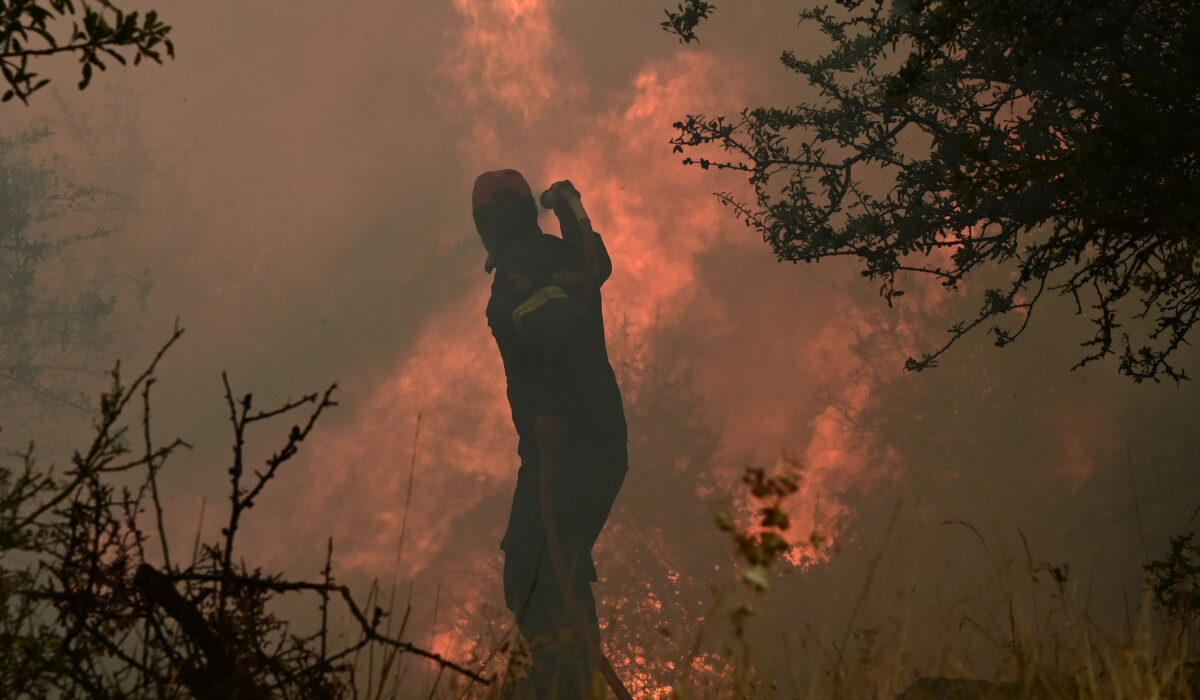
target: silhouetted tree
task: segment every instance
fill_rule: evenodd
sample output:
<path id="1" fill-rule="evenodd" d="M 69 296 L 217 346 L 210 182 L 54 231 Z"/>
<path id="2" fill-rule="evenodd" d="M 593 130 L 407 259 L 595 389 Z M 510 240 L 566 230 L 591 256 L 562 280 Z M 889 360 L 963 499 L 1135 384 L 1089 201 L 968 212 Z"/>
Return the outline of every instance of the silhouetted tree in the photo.
<path id="1" fill-rule="evenodd" d="M 31 69 L 31 60 L 63 53 L 75 55 L 81 64 L 80 90 L 90 83 L 94 69 L 106 70 L 106 60 L 114 60 L 124 66 L 130 53 L 135 66 L 145 58 L 161 64 L 164 50 L 168 57 L 174 58 L 174 45 L 168 37 L 171 28 L 160 21 L 156 12 L 125 12 L 108 0 L 0 0 L 0 70 L 8 86 L 0 100 L 7 101 L 15 97 L 27 103 L 29 96 L 50 82 Z"/>
<path id="2" fill-rule="evenodd" d="M 723 157 L 687 157 L 684 163 L 745 171 L 756 194 L 753 203 L 718 194 L 748 225 L 761 233 L 780 260 L 808 262 L 843 256 L 861 261 L 864 276 L 882 281 L 881 294 L 890 305 L 901 293 L 899 273 L 930 276 L 952 291 L 970 274 L 992 269 L 1008 275 L 998 288 L 984 290 L 978 313 L 952 326 L 946 344 L 906 363 L 913 371 L 930 367 L 953 343 L 978 326 L 988 325 L 998 347 L 1012 342 L 1025 330 L 1035 305 L 1047 289 L 1069 297 L 1096 327 L 1076 367 L 1112 354 L 1119 357 L 1119 371 L 1137 380 L 1187 377 L 1171 360 L 1200 316 L 1200 55 L 1193 44 L 1200 33 L 1200 5 L 1188 1 L 962 0 L 837 0 L 838 10 L 822 7 L 801 11 L 800 22 L 818 27 L 832 47 L 812 61 L 786 51 L 780 60 L 819 92 L 815 102 L 744 110 L 736 120 L 692 115 L 677 123 L 676 152 L 712 145 L 724 149 Z M 711 5 L 691 0 L 663 25 L 688 42 Z"/>
<path id="3" fill-rule="evenodd" d="M 90 207 L 103 191 L 62 182 L 53 168 L 34 162 L 28 150 L 50 134 L 46 129 L 33 129 L 14 137 L 0 138 L 0 396 L 0 416 L 11 431 L 14 407 L 28 408 L 28 397 L 54 407 L 86 408 L 90 402 L 78 379 L 104 376 L 104 365 L 95 354 L 106 345 L 110 332 L 109 324 L 116 302 L 113 272 L 98 264 L 94 272 L 71 262 L 70 256 L 89 241 L 109 236 L 111 230 L 72 222 L 69 213 Z"/>

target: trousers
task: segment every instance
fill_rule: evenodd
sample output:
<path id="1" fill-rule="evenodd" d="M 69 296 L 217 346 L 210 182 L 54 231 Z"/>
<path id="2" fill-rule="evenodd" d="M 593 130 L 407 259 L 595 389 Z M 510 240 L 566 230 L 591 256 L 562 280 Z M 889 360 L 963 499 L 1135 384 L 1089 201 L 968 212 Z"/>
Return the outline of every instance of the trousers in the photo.
<path id="1" fill-rule="evenodd" d="M 501 546 L 505 553 L 504 588 L 507 607 L 515 614 L 518 627 L 530 649 L 533 665 L 513 697 L 546 698 L 586 698 L 597 666 L 590 650 L 599 648 L 600 632 L 592 584 L 598 578 L 591 552 L 623 483 L 628 465 L 627 449 L 623 440 L 571 440 L 555 453 L 522 460 L 507 529 Z"/>

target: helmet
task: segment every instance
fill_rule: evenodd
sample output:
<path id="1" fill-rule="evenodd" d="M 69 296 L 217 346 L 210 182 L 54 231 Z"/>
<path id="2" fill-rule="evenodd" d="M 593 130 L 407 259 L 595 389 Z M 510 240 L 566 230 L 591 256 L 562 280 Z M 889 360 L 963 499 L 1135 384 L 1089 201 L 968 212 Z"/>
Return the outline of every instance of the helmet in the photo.
<path id="1" fill-rule="evenodd" d="M 472 196 L 472 207 L 476 208 L 511 199 L 513 195 L 509 195 L 504 192 L 509 190 L 519 198 L 528 197 L 532 198 L 531 188 L 521 173 L 513 169 L 504 169 L 482 173 L 475 181 Z"/>

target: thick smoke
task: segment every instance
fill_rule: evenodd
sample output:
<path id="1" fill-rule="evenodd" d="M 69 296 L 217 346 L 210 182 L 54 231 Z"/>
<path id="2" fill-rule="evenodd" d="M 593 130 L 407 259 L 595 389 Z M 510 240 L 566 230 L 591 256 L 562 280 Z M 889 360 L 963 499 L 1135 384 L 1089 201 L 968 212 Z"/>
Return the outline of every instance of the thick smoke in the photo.
<path id="1" fill-rule="evenodd" d="M 503 626 L 498 549 L 518 466 L 501 365 L 482 314 L 489 283 L 468 210 L 471 181 L 482 170 L 517 167 L 536 188 L 565 177 L 575 182 L 614 259 L 615 273 L 604 289 L 612 353 L 629 403 L 632 470 L 598 553 L 607 635 L 642 642 L 661 625 L 692 632 L 709 607 L 710 583 L 735 581 L 728 544 L 711 524 L 713 509 L 748 507 L 738 482 L 745 466 L 800 469 L 802 489 L 788 501 L 798 542 L 789 575 L 772 588 L 779 618 L 840 630 L 891 614 L 886 606 L 845 614 L 869 569 L 875 591 L 929 591 L 930 606 L 968 596 L 995 576 L 973 539 L 938 523 L 964 519 L 1019 561 L 1018 527 L 1042 558 L 1073 562 L 1098 581 L 1096 600 L 1117 611 L 1120 585 L 1137 587 L 1138 562 L 1187 525 L 1200 493 L 1187 475 L 1197 443 L 1195 388 L 1131 386 L 1106 363 L 1068 372 L 1079 353 L 1070 305 L 1049 302 L 1019 344 L 998 352 L 979 337 L 960 344 L 939 369 L 916 376 L 902 372 L 904 357 L 937 346 L 950 323 L 972 310 L 971 285 L 956 297 L 914 279 L 899 308 L 889 310 L 852 265 L 784 266 L 711 195 L 715 190 L 745 194 L 744 181 L 728 173 L 683 167 L 668 145 L 672 122 L 690 113 L 735 114 L 742 106 L 812 98 L 769 54 L 803 46 L 790 3 L 750 3 L 713 22 L 700 47 L 679 47 L 657 29 L 661 8 L 542 0 L 459 0 L 413 6 L 295 4 L 286 12 L 226 2 L 172 10 L 180 59 L 163 67 L 133 70 L 77 96 L 65 85 L 14 121 L 48 121 L 58 134 L 52 148 L 81 173 L 124 193 L 130 206 L 107 213 L 120 231 L 107 253 L 147 272 L 153 285 L 127 343 L 133 367 L 179 318 L 189 333 L 164 366 L 157 392 L 159 434 L 179 434 L 196 445 L 166 481 L 176 537 L 190 545 L 205 497 L 205 535 L 216 530 L 229 442 L 219 372 L 265 405 L 339 381 L 341 404 L 247 517 L 246 556 L 304 577 L 319 571 L 326 536 L 334 536 L 335 564 L 354 581 L 412 582 L 414 606 L 426 613 L 410 628 L 447 651 L 462 650 L 490 619 Z M 880 550 L 888 554 L 877 569 L 861 563 Z M 287 426 L 257 445 L 266 453 Z"/>

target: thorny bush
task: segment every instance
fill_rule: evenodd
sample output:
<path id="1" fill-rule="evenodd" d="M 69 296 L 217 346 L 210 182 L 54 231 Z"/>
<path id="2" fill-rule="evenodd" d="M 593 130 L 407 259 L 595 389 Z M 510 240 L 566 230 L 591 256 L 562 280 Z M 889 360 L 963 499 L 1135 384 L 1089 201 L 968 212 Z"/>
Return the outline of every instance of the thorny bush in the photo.
<path id="1" fill-rule="evenodd" d="M 337 385 L 269 410 L 255 410 L 251 394 L 236 400 L 225 378 L 226 399 L 235 436 L 228 519 L 219 541 L 198 547 L 187 565 L 172 556 L 165 533 L 158 476 L 168 457 L 188 444 L 179 439 L 157 447 L 150 430 L 150 393 L 158 363 L 183 332 L 178 327 L 147 368 L 130 383 L 123 381 L 119 365 L 111 372 L 111 387 L 102 394 L 91 445 L 73 455 L 70 468 L 60 473 L 39 467 L 31 447 L 0 468 L 0 674 L 0 697 L 335 698 L 354 694 L 356 653 L 375 644 L 394 654 L 413 653 L 483 685 L 489 680 L 457 663 L 381 632 L 382 609 L 366 615 L 346 587 L 333 579 L 331 540 L 321 581 L 295 581 L 248 566 L 234 557 L 236 536 L 242 517 L 283 464 L 293 457 L 323 411 L 337 404 L 330 398 Z M 281 448 L 266 461 L 266 470 L 248 472 L 243 460 L 248 426 L 307 409 L 307 419 L 291 427 Z M 321 627 L 311 634 L 299 634 L 270 610 L 275 596 L 296 591 L 319 597 Z M 330 598 L 340 599 L 358 626 L 357 637 L 338 645 L 329 638 Z M 128 446 L 137 439 L 123 417 L 141 399 L 140 449 Z M 143 524 L 150 510 L 154 533 Z M 156 540 L 158 553 L 147 551 Z"/>

